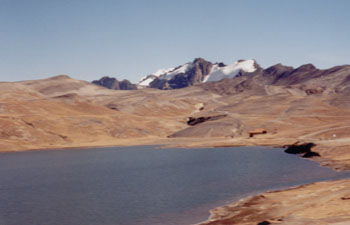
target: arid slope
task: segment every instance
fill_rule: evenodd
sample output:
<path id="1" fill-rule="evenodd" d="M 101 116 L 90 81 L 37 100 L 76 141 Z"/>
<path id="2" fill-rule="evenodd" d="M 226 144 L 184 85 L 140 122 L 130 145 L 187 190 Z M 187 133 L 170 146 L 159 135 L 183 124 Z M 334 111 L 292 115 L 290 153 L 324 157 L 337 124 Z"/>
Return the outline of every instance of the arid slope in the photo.
<path id="1" fill-rule="evenodd" d="M 181 89 L 167 91 L 154 89 L 131 90 L 127 91 L 111 90 L 83 81 L 73 79 L 66 76 L 59 76 L 43 80 L 8 83 L 0 83 L 0 143 L 2 151 L 87 146 L 154 144 L 164 144 L 181 146 L 267 145 L 278 146 L 296 143 L 311 142 L 317 144 L 313 150 L 320 153 L 322 163 L 340 169 L 348 168 L 350 157 L 348 152 L 350 121 L 350 106 L 347 95 L 350 72 L 349 66 L 322 71 L 309 66 L 304 66 L 291 72 L 289 67 L 283 67 L 276 65 L 257 74 L 248 74 L 232 79 L 208 83 Z M 257 128 L 267 129 L 267 134 L 249 138 L 249 131 Z M 301 79 L 306 67 L 311 69 L 312 79 Z M 275 71 L 284 74 L 289 70 L 290 75 L 282 77 Z M 190 118 L 201 122 L 186 124 Z"/>
<path id="2" fill-rule="evenodd" d="M 162 95 L 159 90 L 150 89 L 137 91 L 113 91 L 82 81 L 75 80 L 65 76 L 58 76 L 49 79 L 11 83 L 0 83 L 0 143 L 2 151 L 23 150 L 30 149 L 87 146 L 96 146 L 126 144 L 130 145 L 143 143 L 166 137 L 174 132 L 185 128 L 184 118 L 196 110 L 196 101 L 182 96 L 170 97 Z"/>

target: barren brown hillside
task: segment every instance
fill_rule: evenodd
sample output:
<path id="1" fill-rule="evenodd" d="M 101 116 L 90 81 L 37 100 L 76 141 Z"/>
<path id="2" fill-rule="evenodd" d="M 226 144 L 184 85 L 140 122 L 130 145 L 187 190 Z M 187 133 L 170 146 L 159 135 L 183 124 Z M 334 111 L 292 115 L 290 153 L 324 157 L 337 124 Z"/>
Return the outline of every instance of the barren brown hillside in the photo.
<path id="1" fill-rule="evenodd" d="M 82 81 L 75 80 L 65 76 L 59 76 L 53 78 L 36 81 L 29 81 L 14 83 L 0 83 L 1 89 L 0 99 L 1 103 L 1 112 L 0 116 L 1 130 L 0 134 L 2 151 L 44 148 L 118 144 L 120 140 L 132 138 L 158 138 L 165 137 L 175 131 L 184 128 L 185 124 L 181 120 L 195 110 L 194 103 L 184 98 L 163 100 L 153 96 L 157 96 L 157 91 L 123 92 L 113 91 Z M 127 144 L 138 144 L 130 140 Z M 159 112 L 163 116 L 156 116 Z M 148 104 L 142 104 L 153 100 Z"/>
<path id="2" fill-rule="evenodd" d="M 350 72 L 350 66 L 327 70 L 331 74 L 318 70 L 308 75 L 314 77 L 300 83 L 300 69 L 282 79 L 273 68 L 278 67 L 280 72 L 281 66 L 277 65 L 257 74 L 248 74 L 233 79 L 203 84 L 182 89 L 164 91 L 150 88 L 129 91 L 111 90 L 83 81 L 73 79 L 67 76 L 59 76 L 43 80 L 8 83 L 0 83 L 0 125 L 1 151 L 7 151 L 46 148 L 54 148 L 87 146 L 154 144 L 164 144 L 180 146 L 266 145 L 281 146 L 295 143 L 312 142 L 317 146 L 312 150 L 320 152 L 323 163 L 340 169 L 347 167 L 350 160 L 348 152 L 350 121 L 350 109 L 347 94 L 348 90 L 347 83 Z M 262 127 L 268 133 L 249 138 L 248 131 Z M 196 124 L 187 123 L 190 117 Z M 275 79 L 281 84 L 276 84 Z"/>

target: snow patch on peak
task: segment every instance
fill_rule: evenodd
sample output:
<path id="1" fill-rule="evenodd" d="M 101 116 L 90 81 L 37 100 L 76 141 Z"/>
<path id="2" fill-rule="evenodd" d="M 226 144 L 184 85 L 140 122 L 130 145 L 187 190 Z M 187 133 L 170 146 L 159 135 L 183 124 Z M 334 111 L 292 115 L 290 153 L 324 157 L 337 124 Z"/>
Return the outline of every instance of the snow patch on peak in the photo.
<path id="1" fill-rule="evenodd" d="M 257 68 L 255 66 L 256 63 L 254 59 L 248 59 L 250 60 L 238 61 L 233 64 L 235 65 L 237 69 L 238 68 L 246 72 L 251 72 L 249 73 L 256 71 Z"/>
<path id="2" fill-rule="evenodd" d="M 203 81 L 205 84 L 205 82 L 218 81 L 227 78 L 232 78 L 236 76 L 240 71 L 248 72 L 252 72 L 256 71 L 257 68 L 255 66 L 255 60 L 251 59 L 247 60 L 240 60 L 233 63 L 233 64 L 221 67 L 217 64 L 213 65 L 213 66 L 209 74 L 205 77 Z"/>
<path id="3" fill-rule="evenodd" d="M 148 86 L 155 78 L 155 76 L 149 75 L 147 76 L 142 78 L 138 84 L 138 85 L 143 86 Z"/>
<path id="4" fill-rule="evenodd" d="M 175 69 L 176 68 L 169 68 L 167 69 L 161 69 L 157 70 L 155 73 L 151 74 L 154 75 L 158 77 Z"/>
<path id="5" fill-rule="evenodd" d="M 174 76 L 181 73 L 185 73 L 190 69 L 192 68 L 193 64 L 191 63 L 187 63 L 183 65 L 176 68 L 171 71 L 160 76 L 161 79 L 164 79 L 169 80 L 173 78 L 173 76 Z"/>
<path id="6" fill-rule="evenodd" d="M 157 77 L 159 77 L 175 69 L 176 68 L 170 68 L 166 69 L 160 69 L 155 72 L 155 73 L 145 76 L 141 78 L 138 84 L 142 86 L 149 86 L 150 83 Z"/>
<path id="7" fill-rule="evenodd" d="M 175 75 L 182 73 L 186 73 L 188 70 L 192 68 L 193 64 L 191 63 L 186 63 L 186 64 L 179 66 L 175 68 L 161 69 L 157 70 L 156 72 L 142 78 L 138 84 L 141 86 L 149 86 L 152 81 L 157 78 L 161 79 L 162 80 L 168 80 L 172 79 Z"/>

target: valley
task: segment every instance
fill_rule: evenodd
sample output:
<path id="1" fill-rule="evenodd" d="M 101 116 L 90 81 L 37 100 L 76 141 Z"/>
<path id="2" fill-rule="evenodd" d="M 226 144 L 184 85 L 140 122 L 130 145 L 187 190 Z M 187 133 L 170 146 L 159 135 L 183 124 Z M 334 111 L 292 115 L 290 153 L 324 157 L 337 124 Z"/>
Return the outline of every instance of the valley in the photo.
<path id="1" fill-rule="evenodd" d="M 350 170 L 350 107 L 348 95 L 350 88 L 350 66 L 340 66 L 325 70 L 320 70 L 310 65 L 304 65 L 296 69 L 278 64 L 266 69 L 261 69 L 251 72 L 240 72 L 237 76 L 213 82 L 202 82 L 182 88 L 163 90 L 145 87 L 134 90 L 113 90 L 64 75 L 41 80 L 0 83 L 0 151 L 8 152 L 43 149 L 63 149 L 87 147 L 115 146 L 160 145 L 164 148 L 177 147 L 185 148 L 243 146 L 273 146 L 277 147 L 313 143 L 312 152 L 318 153 L 310 158 L 325 166 L 338 170 Z M 269 200 L 263 203 L 261 213 L 273 224 L 281 223 L 269 212 L 276 212 L 265 205 L 284 195 L 293 195 L 300 192 L 309 192 L 322 193 L 328 189 L 341 185 L 342 189 L 324 199 L 338 205 L 346 201 L 337 199 L 348 198 L 349 192 L 347 181 L 311 185 L 285 191 L 266 194 Z M 314 220 L 310 217 L 300 217 L 283 220 L 283 224 L 323 224 L 324 220 Z M 216 222 L 209 222 L 204 224 L 230 224 L 223 222 L 228 218 L 227 213 L 232 211 L 231 205 L 228 210 L 216 209 L 214 218 Z M 335 207 L 326 212 L 330 215 L 341 215 L 333 220 L 346 221 L 347 217 L 340 213 L 345 208 Z M 234 210 L 243 205 L 250 210 L 257 204 L 254 198 L 233 206 Z M 285 213 L 299 213 L 299 211 L 288 211 L 290 205 L 300 204 L 292 199 L 286 203 Z M 239 217 L 241 221 L 249 221 L 235 224 L 249 224 L 257 218 Z M 317 201 L 318 195 L 307 195 L 307 201 Z M 250 134 L 253 130 L 264 130 L 264 133 Z M 318 210 L 322 205 L 312 206 Z"/>

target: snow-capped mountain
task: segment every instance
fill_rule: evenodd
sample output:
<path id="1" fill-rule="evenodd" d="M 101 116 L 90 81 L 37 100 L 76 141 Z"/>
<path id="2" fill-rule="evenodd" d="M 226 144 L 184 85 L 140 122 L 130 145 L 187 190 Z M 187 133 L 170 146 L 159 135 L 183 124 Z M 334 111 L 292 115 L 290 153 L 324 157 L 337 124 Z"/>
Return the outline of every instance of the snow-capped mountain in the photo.
<path id="1" fill-rule="evenodd" d="M 256 71 L 256 65 L 255 60 L 249 59 L 250 60 L 245 60 L 237 61 L 230 65 L 224 66 L 219 66 L 218 64 L 214 64 L 209 74 L 204 78 L 203 83 L 214 81 L 218 81 L 227 78 L 232 78 L 236 76 L 240 72 L 248 72 L 250 73 Z"/>
<path id="2" fill-rule="evenodd" d="M 226 65 L 222 63 L 212 63 L 201 58 L 197 58 L 192 62 L 176 67 L 177 68 L 162 69 L 150 75 L 143 77 L 138 84 L 139 86 L 144 87 L 149 87 L 161 89 L 174 89 L 181 88 L 189 86 L 200 83 L 204 83 L 214 81 L 218 81 L 227 78 L 232 78 L 243 72 L 247 73 L 251 73 L 256 71 L 259 67 L 253 59 L 245 60 L 241 60 L 237 61 L 230 65 Z"/>

